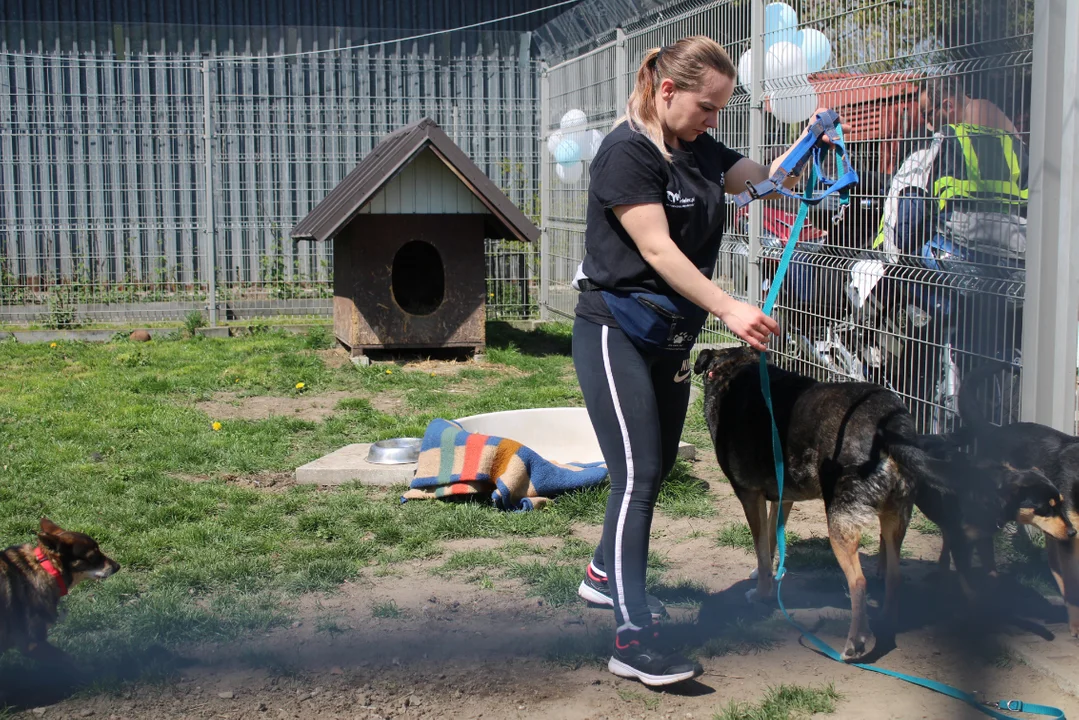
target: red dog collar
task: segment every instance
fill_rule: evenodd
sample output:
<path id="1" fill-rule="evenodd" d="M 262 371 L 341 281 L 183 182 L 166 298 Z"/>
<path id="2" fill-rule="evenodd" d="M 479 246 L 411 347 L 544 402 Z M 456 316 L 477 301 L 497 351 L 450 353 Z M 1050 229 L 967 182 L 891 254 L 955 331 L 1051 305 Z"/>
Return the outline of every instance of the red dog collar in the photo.
<path id="1" fill-rule="evenodd" d="M 39 545 L 35 550 L 35 555 L 39 563 L 44 570 L 54 577 L 59 588 L 61 597 L 68 593 L 68 589 L 61 573 L 46 556 L 42 548 Z"/>

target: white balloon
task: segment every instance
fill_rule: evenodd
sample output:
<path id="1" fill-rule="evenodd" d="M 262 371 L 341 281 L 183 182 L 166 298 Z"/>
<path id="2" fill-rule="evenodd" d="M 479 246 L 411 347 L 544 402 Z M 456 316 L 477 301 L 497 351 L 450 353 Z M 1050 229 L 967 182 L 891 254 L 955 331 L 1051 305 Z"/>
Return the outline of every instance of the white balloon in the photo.
<path id="1" fill-rule="evenodd" d="M 832 50 L 830 42 L 825 34 L 813 28 L 806 28 L 801 31 L 800 44 L 806 59 L 809 73 L 818 72 L 831 60 Z"/>
<path id="2" fill-rule="evenodd" d="M 583 164 L 580 162 L 565 164 L 556 164 L 555 168 L 557 176 L 562 183 L 567 184 L 572 184 L 577 182 L 582 177 L 583 171 Z"/>
<path id="3" fill-rule="evenodd" d="M 605 136 L 598 130 L 591 130 L 585 135 L 585 139 L 580 144 L 582 160 L 591 161 L 599 149 Z"/>
<path id="4" fill-rule="evenodd" d="M 751 87 L 753 82 L 752 67 L 752 50 L 750 49 L 743 53 L 738 63 L 738 79 L 743 88 L 748 92 L 751 92 Z"/>
<path id="5" fill-rule="evenodd" d="M 561 134 L 557 132 L 553 132 L 549 137 L 547 141 L 547 150 L 553 155 L 555 154 L 556 150 L 563 138 Z"/>
<path id="6" fill-rule="evenodd" d="M 790 87 L 777 90 L 770 98 L 771 109 L 774 116 L 780 121 L 786 123 L 799 123 L 807 121 L 817 108 L 818 99 L 815 89 L 808 83 L 801 87 Z"/>
<path id="7" fill-rule="evenodd" d="M 782 88 L 802 87 L 808 83 L 808 65 L 801 47 L 789 42 L 777 42 L 769 48 L 766 55 L 765 72 L 766 84 L 770 90 L 776 90 Z"/>
<path id="8" fill-rule="evenodd" d="M 571 109 L 564 114 L 560 121 L 560 128 L 563 130 L 574 128 L 586 124 L 587 118 L 584 112 L 578 109 Z"/>

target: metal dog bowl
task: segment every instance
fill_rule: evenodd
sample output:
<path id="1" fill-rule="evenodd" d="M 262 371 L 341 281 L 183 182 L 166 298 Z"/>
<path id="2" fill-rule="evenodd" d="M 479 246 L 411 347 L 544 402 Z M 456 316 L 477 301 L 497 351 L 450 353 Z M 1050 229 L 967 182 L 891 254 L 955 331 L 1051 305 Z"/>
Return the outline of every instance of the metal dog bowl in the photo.
<path id="1" fill-rule="evenodd" d="M 413 463 L 417 462 L 422 440 L 418 438 L 394 438 L 376 442 L 371 445 L 366 462 L 374 464 L 385 464 L 389 465 Z"/>

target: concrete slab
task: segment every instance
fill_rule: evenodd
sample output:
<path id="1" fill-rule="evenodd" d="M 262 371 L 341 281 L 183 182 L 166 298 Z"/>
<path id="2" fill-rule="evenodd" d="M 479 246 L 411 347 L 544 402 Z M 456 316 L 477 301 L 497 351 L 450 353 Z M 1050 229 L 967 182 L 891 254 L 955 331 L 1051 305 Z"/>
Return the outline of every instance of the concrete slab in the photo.
<path id="1" fill-rule="evenodd" d="M 297 483 L 330 486 L 356 481 L 366 484 L 385 486 L 410 482 L 415 474 L 416 464 L 383 465 L 366 462 L 371 443 L 351 444 L 296 469 L 295 478 Z"/>
<path id="2" fill-rule="evenodd" d="M 1079 698 L 1079 644 L 1071 636 L 1067 624 L 1062 623 L 1046 626 L 1055 638 L 1051 641 L 1027 633 L 1006 635 L 1001 638 L 1007 648 L 1026 664 L 1040 674 L 1052 680 L 1064 691 Z M 1044 699 L 1040 701 L 1045 702 L 1053 703 Z"/>

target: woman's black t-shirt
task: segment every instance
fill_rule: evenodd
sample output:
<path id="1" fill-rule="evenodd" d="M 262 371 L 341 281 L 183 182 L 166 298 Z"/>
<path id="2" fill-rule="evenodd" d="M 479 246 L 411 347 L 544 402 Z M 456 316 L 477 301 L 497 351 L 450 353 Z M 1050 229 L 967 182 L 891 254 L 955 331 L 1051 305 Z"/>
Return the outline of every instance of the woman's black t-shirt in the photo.
<path id="1" fill-rule="evenodd" d="M 682 142 L 683 150 L 668 148 L 674 162 L 668 162 L 650 139 L 622 122 L 607 135 L 591 163 L 587 210 L 586 251 L 582 271 L 592 282 L 605 289 L 654 292 L 674 295 L 674 291 L 644 259 L 634 242 L 613 213 L 615 206 L 648 203 L 662 203 L 673 241 L 705 276 L 712 278 L 725 225 L 726 213 L 724 190 L 724 174 L 743 157 L 705 133 L 692 142 Z M 578 316 L 601 324 L 616 325 L 600 293 L 595 290 L 580 293 L 576 312 Z"/>

